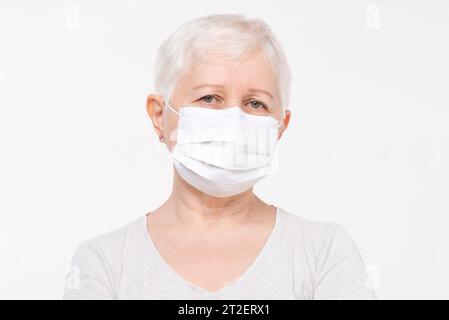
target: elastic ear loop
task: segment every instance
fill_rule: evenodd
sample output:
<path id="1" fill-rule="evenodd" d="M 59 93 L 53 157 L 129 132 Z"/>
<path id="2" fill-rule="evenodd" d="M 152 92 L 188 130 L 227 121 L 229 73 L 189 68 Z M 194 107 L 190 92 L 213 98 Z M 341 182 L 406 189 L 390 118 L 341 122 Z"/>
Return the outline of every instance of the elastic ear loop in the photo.
<path id="1" fill-rule="evenodd" d="M 276 129 L 280 129 L 278 128 L 282 125 L 285 115 L 285 111 L 286 110 L 282 109 L 282 115 L 281 120 L 280 120 L 278 125 L 277 125 Z"/>
<path id="2" fill-rule="evenodd" d="M 169 105 L 166 99 L 163 99 L 164 105 L 165 105 L 177 115 L 179 116 L 179 114 L 174 108 Z M 165 140 L 162 134 L 160 137 L 159 135 L 159 139 L 161 142 L 165 142 Z"/>
<path id="3" fill-rule="evenodd" d="M 164 99 L 163 101 L 166 106 L 173 112 L 177 115 L 179 116 L 179 112 L 178 112 L 172 107 L 168 104 L 167 100 Z"/>

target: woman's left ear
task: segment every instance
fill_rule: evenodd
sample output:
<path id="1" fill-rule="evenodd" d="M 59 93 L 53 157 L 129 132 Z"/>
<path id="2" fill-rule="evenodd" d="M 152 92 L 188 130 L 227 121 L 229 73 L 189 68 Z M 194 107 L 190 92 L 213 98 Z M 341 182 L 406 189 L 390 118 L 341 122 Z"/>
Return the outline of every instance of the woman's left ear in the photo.
<path id="1" fill-rule="evenodd" d="M 281 125 L 281 129 L 279 134 L 278 139 L 280 139 L 283 133 L 287 128 L 288 127 L 291 115 L 291 111 L 287 109 L 285 109 L 285 114 L 283 120 L 282 118 L 283 125 Z"/>

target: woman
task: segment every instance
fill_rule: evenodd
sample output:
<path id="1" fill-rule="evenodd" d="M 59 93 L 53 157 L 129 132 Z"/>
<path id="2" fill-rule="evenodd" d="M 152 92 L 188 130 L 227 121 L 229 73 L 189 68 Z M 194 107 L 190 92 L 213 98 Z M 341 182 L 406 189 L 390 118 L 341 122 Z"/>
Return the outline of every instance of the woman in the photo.
<path id="1" fill-rule="evenodd" d="M 291 113 L 285 108 L 289 98 L 290 72 L 281 46 L 263 21 L 246 19 L 240 15 L 225 14 L 206 16 L 186 23 L 162 44 L 158 54 L 156 73 L 156 94 L 148 95 L 147 111 L 161 142 L 166 144 L 174 162 L 172 194 L 160 207 L 119 229 L 83 242 L 74 255 L 64 294 L 64 299 L 372 299 L 377 297 L 366 286 L 367 274 L 359 251 L 343 227 L 339 223 L 309 220 L 264 202 L 253 193 L 253 185 L 274 171 L 278 141 L 288 126 Z"/>

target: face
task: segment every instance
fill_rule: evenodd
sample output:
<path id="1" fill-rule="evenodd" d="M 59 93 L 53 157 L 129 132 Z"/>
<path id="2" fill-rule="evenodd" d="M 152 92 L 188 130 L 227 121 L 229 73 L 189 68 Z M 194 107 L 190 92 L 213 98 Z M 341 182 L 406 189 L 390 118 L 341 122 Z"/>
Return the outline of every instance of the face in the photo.
<path id="1" fill-rule="evenodd" d="M 246 57 L 239 62 L 229 63 L 218 57 L 211 56 L 205 61 L 189 69 L 177 84 L 168 103 L 176 110 L 183 106 L 198 106 L 219 109 L 226 108 L 230 106 L 240 106 L 245 112 L 257 115 L 274 117 L 280 121 L 283 115 L 280 103 L 280 93 L 276 77 L 270 66 L 261 53 L 257 52 Z M 147 111 L 159 136 L 163 135 L 170 151 L 176 142 L 176 133 L 178 116 L 163 106 L 163 97 L 156 95 L 149 95 L 147 101 Z M 279 139 L 288 125 L 290 117 L 290 111 L 286 110 L 281 127 L 279 129 Z"/>

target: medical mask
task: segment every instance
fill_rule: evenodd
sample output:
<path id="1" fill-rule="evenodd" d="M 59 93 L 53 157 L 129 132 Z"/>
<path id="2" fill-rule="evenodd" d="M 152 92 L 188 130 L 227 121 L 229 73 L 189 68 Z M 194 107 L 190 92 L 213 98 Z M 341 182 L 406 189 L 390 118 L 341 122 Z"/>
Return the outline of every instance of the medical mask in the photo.
<path id="1" fill-rule="evenodd" d="M 277 153 L 278 129 L 282 122 L 273 117 L 245 113 L 239 106 L 234 106 L 223 109 L 215 109 L 193 106 L 186 106 L 180 107 L 178 112 L 164 100 L 165 105 L 179 117 L 177 133 L 177 141 L 171 152 L 174 165 L 180 176 L 188 183 L 202 192 L 215 197 L 225 197 L 235 195 L 246 191 L 263 178 L 275 171 L 277 164 Z"/>

